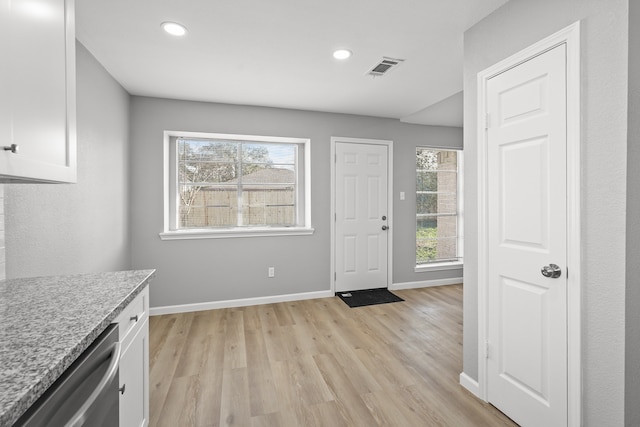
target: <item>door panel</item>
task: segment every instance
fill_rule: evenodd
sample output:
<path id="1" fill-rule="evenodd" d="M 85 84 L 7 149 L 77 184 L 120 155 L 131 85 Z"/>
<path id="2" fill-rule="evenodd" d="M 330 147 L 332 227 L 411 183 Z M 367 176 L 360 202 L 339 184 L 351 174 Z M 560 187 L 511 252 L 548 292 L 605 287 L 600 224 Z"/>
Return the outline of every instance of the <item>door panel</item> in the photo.
<path id="1" fill-rule="evenodd" d="M 380 270 L 380 259 L 379 255 L 381 244 L 380 240 L 379 235 L 369 235 L 367 241 L 368 256 L 367 257 L 368 262 L 367 271 L 371 272 L 375 272 Z"/>
<path id="2" fill-rule="evenodd" d="M 388 268 L 387 264 L 388 248 L 388 233 L 381 227 L 389 222 L 381 218 L 388 217 L 388 149 L 386 145 L 337 142 L 336 146 L 335 213 L 335 240 L 336 292 L 387 287 Z"/>
<path id="3" fill-rule="evenodd" d="M 545 113 L 547 104 L 546 94 L 547 88 L 545 83 L 547 76 L 542 75 L 536 77 L 529 81 L 525 81 L 503 91 L 499 96 L 499 101 L 502 108 L 499 111 L 500 126 L 503 126 L 512 124 L 517 121 L 528 120 Z"/>
<path id="4" fill-rule="evenodd" d="M 357 257 L 357 236 L 349 235 L 344 235 L 343 239 L 344 243 L 344 252 L 343 256 L 344 262 L 344 273 L 356 273 Z"/>
<path id="5" fill-rule="evenodd" d="M 528 177 L 517 185 L 503 185 L 501 199 L 501 211 L 509 214 L 501 216 L 503 221 L 500 225 L 501 243 L 543 250 L 548 252 L 548 225 L 547 216 L 543 214 L 549 210 L 546 205 L 548 185 L 546 165 L 547 151 L 547 138 L 537 138 L 532 140 L 518 141 L 500 146 L 498 150 L 502 167 L 500 180 L 504 183 L 515 182 L 520 174 Z M 523 223 L 528 225 L 523 228 Z"/>
<path id="6" fill-rule="evenodd" d="M 488 156 L 488 220 L 489 260 L 488 305 L 489 319 L 488 342 L 488 400 L 522 426 L 564 426 L 567 422 L 567 291 L 566 268 L 567 259 L 566 198 L 566 45 L 561 45 L 487 80 L 487 107 L 490 122 L 487 130 Z M 562 274 L 557 278 L 544 277 L 540 268 L 551 263 L 561 266 Z"/>
<path id="7" fill-rule="evenodd" d="M 548 294 L 547 290 L 532 283 L 528 283 L 510 278 L 501 277 L 501 309 L 503 341 L 504 345 L 502 350 L 500 372 L 503 377 L 526 393 L 533 393 L 548 399 L 548 383 L 545 379 L 545 373 L 548 369 L 549 360 L 544 349 L 547 340 L 545 323 L 546 318 L 545 314 L 548 310 Z M 512 325 L 524 325 L 525 329 L 513 328 Z"/>
<path id="8" fill-rule="evenodd" d="M 380 207 L 380 176 L 367 177 L 367 184 L 368 195 L 367 200 L 368 204 L 367 215 L 367 219 L 376 221 L 378 219 L 382 216 L 379 211 Z"/>

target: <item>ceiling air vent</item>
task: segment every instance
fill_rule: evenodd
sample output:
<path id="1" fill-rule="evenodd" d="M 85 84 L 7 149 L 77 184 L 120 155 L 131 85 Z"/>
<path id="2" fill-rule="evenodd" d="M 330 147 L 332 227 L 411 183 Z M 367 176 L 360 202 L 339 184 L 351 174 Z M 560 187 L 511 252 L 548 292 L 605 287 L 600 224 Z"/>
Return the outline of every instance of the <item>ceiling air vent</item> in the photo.
<path id="1" fill-rule="evenodd" d="M 405 60 L 401 59 L 398 59 L 386 57 L 383 57 L 381 61 L 372 68 L 367 74 L 375 77 L 382 76 L 386 74 L 399 65 Z"/>

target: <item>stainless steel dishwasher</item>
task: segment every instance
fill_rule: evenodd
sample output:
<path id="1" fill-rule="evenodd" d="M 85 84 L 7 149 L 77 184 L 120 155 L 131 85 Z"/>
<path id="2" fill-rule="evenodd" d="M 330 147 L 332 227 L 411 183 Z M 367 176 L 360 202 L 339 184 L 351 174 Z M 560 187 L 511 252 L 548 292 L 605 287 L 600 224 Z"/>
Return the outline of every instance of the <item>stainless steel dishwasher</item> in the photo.
<path id="1" fill-rule="evenodd" d="M 120 346 L 117 325 L 111 324 L 65 372 L 29 409 L 13 426 L 44 427 L 77 427 L 81 426 L 102 427 L 114 427 L 119 425 L 119 411 L 118 366 L 120 355 Z"/>

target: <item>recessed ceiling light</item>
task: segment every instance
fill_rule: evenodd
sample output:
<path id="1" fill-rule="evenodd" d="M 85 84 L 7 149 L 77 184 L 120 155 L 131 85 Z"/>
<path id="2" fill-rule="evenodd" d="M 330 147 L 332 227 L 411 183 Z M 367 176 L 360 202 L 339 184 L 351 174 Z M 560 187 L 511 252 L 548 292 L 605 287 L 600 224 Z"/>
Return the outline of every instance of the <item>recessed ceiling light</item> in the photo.
<path id="1" fill-rule="evenodd" d="M 173 22 L 164 22 L 160 25 L 166 33 L 176 36 L 182 36 L 186 34 L 187 30 L 183 25 Z"/>
<path id="2" fill-rule="evenodd" d="M 333 56 L 335 59 L 342 60 L 349 58 L 352 54 L 351 50 L 345 49 L 339 49 L 333 52 Z"/>

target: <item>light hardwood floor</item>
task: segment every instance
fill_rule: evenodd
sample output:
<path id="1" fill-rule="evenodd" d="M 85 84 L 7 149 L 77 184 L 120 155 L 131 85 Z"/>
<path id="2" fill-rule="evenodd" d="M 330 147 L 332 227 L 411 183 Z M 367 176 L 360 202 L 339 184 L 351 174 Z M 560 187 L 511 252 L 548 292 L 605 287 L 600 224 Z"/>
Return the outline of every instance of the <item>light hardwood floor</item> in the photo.
<path id="1" fill-rule="evenodd" d="M 244 426 L 251 427 L 274 426 L 365 426 L 516 426 L 513 422 L 493 407 L 480 401 L 458 384 L 462 367 L 462 285 L 455 285 L 399 291 L 394 291 L 404 302 L 349 309 L 338 297 L 171 315 L 154 316 L 150 320 L 150 426 Z"/>

